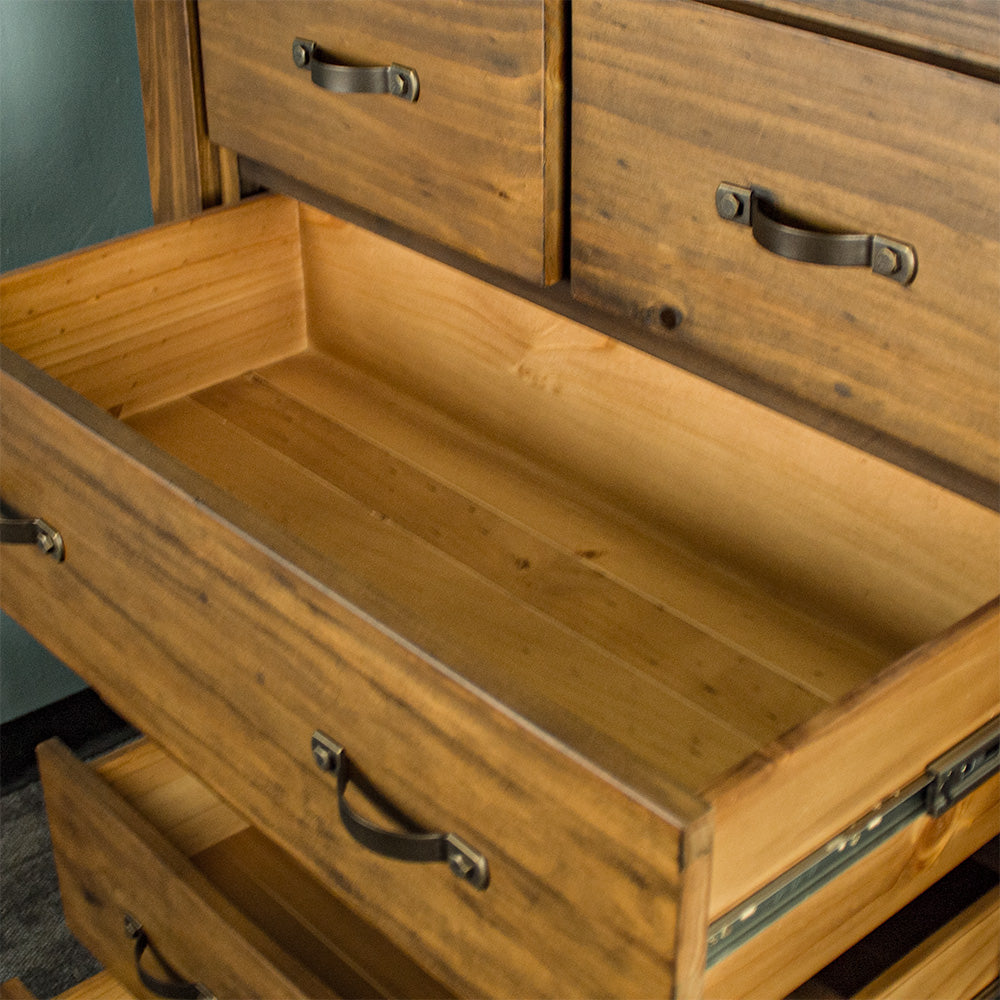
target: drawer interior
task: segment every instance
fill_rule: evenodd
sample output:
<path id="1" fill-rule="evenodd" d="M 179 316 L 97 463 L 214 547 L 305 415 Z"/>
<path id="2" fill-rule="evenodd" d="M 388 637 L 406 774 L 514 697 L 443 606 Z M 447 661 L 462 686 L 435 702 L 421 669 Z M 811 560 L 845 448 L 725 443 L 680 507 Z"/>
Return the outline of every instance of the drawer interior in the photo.
<path id="1" fill-rule="evenodd" d="M 3 342 L 321 554 L 328 583 L 363 610 L 572 746 L 630 781 L 626 760 L 697 796 L 707 796 L 775 740 L 855 697 L 886 669 L 993 598 L 998 585 L 998 514 L 614 340 L 294 201 L 270 196 L 8 276 L 3 285 Z"/>

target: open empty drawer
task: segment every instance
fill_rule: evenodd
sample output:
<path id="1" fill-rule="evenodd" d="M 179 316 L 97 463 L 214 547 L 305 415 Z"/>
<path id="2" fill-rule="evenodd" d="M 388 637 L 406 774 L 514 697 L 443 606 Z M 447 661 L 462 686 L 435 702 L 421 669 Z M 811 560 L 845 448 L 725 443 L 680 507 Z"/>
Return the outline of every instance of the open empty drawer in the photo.
<path id="1" fill-rule="evenodd" d="M 2 606 L 84 676 L 120 712 L 149 734 L 453 992 L 478 995 L 697 995 L 707 984 L 732 997 L 753 978 L 742 961 L 774 926 L 772 996 L 789 991 L 887 916 L 872 901 L 805 951 L 796 940 L 803 903 L 748 929 L 744 916 L 770 911 L 759 896 L 864 820 L 874 830 L 900 800 L 910 804 L 893 904 L 899 906 L 997 832 L 995 778 L 938 819 L 911 805 L 933 784 L 933 764 L 974 733 L 972 758 L 990 768 L 989 723 L 998 713 L 998 514 L 798 423 L 519 298 L 290 200 L 270 196 L 8 275 L 2 285 L 4 360 L 1 488 L 7 516 L 39 517 L 59 536 L 61 562 L 24 547 L 6 551 Z M 824 890 L 848 895 L 859 866 L 847 866 Z M 735 928 L 743 945 L 709 951 Z"/>
<path id="2" fill-rule="evenodd" d="M 150 742 L 142 741 L 87 766 L 55 739 L 39 747 L 39 759 L 65 913 L 70 928 L 108 970 L 137 996 L 204 997 L 444 996 L 445 991 L 340 902 L 320 889 L 301 868 Z"/>

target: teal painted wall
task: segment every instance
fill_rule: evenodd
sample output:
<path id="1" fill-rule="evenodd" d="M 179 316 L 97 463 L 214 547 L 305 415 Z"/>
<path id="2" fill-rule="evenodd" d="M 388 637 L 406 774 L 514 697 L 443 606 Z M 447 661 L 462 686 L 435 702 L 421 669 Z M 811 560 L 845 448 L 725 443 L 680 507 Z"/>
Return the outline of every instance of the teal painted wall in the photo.
<path id="1" fill-rule="evenodd" d="M 132 0 L 0 0 L 0 270 L 6 271 L 143 228 L 152 223 L 134 17 Z M 84 684 L 5 615 L 0 620 L 0 719 L 3 723 L 81 689 Z"/>

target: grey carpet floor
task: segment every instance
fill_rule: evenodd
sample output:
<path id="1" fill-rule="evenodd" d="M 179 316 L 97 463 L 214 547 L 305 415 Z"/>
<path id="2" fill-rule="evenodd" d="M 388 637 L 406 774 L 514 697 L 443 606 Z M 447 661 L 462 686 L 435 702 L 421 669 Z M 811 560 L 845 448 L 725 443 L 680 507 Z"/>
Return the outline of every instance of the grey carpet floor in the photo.
<path id="1" fill-rule="evenodd" d="M 0 797 L 0 982 L 17 976 L 39 999 L 52 997 L 96 973 L 101 967 L 85 948 L 77 942 L 65 924 L 40 785 L 35 782 Z"/>

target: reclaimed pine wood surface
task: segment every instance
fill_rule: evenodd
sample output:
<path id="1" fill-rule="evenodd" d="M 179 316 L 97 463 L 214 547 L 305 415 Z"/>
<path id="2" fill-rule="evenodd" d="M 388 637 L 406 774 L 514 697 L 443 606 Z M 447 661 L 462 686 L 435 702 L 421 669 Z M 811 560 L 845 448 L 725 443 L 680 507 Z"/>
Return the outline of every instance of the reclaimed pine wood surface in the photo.
<path id="1" fill-rule="evenodd" d="M 155 947 L 187 980 L 208 983 L 216 995 L 238 997 L 319 997 L 329 991 L 322 983 L 281 951 L 200 875 L 181 852 L 56 739 L 38 747 L 38 758 L 67 924 L 80 941 L 101 958 L 107 970 L 128 987 L 146 995 L 135 969 L 133 940 L 125 933 L 124 917 L 127 912 L 143 923 Z"/>
<path id="2" fill-rule="evenodd" d="M 960 467 L 996 487 L 1000 450 L 1000 410 L 995 381 L 1000 362 L 1000 322 L 996 308 L 1000 254 L 1000 189 L 995 161 L 1000 142 L 1000 92 L 993 82 L 700 3 L 574 3 L 573 7 L 572 283 L 576 297 L 612 309 L 817 404 Z M 723 180 L 771 191 L 781 210 L 818 228 L 883 234 L 915 245 L 919 260 L 917 277 L 908 288 L 859 268 L 830 268 L 784 260 L 757 245 L 748 229 L 718 218 L 714 191 Z M 662 308 L 678 309 L 684 318 L 674 329 L 662 328 Z"/>
<path id="3" fill-rule="evenodd" d="M 210 389 L 192 367 L 170 403 L 134 415 L 131 422 L 263 513 L 263 521 L 196 480 L 189 487 L 181 470 L 41 377 L 21 407 L 27 425 L 10 430 L 8 453 L 25 459 L 23 476 L 10 475 L 12 500 L 59 495 L 69 525 L 84 512 L 92 531 L 74 532 L 111 597 L 96 601 L 110 633 L 130 629 L 135 653 L 168 664 L 169 684 L 121 676 L 99 656 L 66 631 L 52 642 L 111 688 L 134 719 L 133 699 L 191 701 L 191 679 L 219 672 L 212 704 L 238 733 L 262 711 L 264 732 L 291 733 L 338 707 L 319 712 L 305 678 L 330 676 L 312 653 L 283 680 L 278 703 L 246 686 L 246 676 L 273 677 L 273 670 L 233 666 L 233 648 L 201 620 L 187 643 L 172 635 L 164 607 L 185 621 L 198 594 L 171 567 L 162 580 L 170 599 L 135 592 L 101 561 L 110 525 L 156 523 L 165 568 L 187 560 L 193 579 L 215 579 L 226 621 L 262 623 L 211 556 L 248 544 L 257 556 L 236 561 L 232 579 L 249 580 L 252 565 L 278 588 L 326 586 L 460 673 L 686 824 L 699 815 L 680 790 L 707 794 L 717 802 L 720 834 L 713 855 L 712 913 L 716 915 L 905 780 L 916 757 L 928 760 L 996 709 L 989 685 L 990 613 L 878 677 L 883 667 L 941 632 L 995 594 L 997 515 L 747 401 L 368 233 L 302 208 L 305 306 L 313 348 L 301 353 L 298 334 L 287 357 L 230 380 L 223 366 Z M 183 718 L 155 713 L 150 724 L 217 788 L 246 801 L 249 814 L 275 824 L 273 804 L 244 770 L 242 780 L 188 733 Z M 65 438 L 79 442 L 52 465 L 70 461 L 66 481 L 54 488 L 29 456 Z M 835 809 L 817 798 L 843 725 L 848 753 Z M 449 690 L 475 723 L 516 732 L 460 685 Z M 207 495 L 240 529 L 231 537 L 203 510 L 190 511 L 183 494 Z M 937 672 L 966 693 L 943 717 L 929 708 L 933 699 Z M 10 602 L 47 634 L 60 631 L 55 612 L 12 596 Z M 153 321 L 127 351 L 103 344 L 108 379 L 136 345 L 161 337 Z M 118 526 L 111 545 L 149 568 L 160 563 Z M 409 653 L 390 644 L 361 670 L 369 680 Z M 298 639 L 280 620 L 269 647 L 283 662 Z M 870 745 L 885 719 L 899 718 L 905 741 Z M 274 835 L 302 851 L 302 831 L 283 813 Z M 432 827 L 441 804 L 419 789 L 415 807 Z M 84 455 L 109 472 L 110 494 L 85 475 Z M 402 759 L 388 768 L 404 798 L 415 792 Z M 758 831 L 754 866 L 743 863 L 747 817 Z M 29 575 L 48 588 L 49 569 L 19 555 Z M 447 675 L 418 657 L 435 691 Z M 96 294 L 84 298 L 76 323 L 85 330 Z M 165 302 L 197 318 L 199 308 L 183 296 Z M 294 613 L 312 636 L 310 599 Z M 72 414 L 67 431 L 41 396 Z M 465 760 L 466 786 L 476 787 L 483 774 Z M 240 209 L 274 213 L 269 198 Z M 371 273 L 394 276 L 385 286 L 364 280 Z M 460 825 L 466 812 L 456 804 L 444 808 Z M 267 551 L 289 553 L 280 571 Z M 250 644 L 246 656 L 259 664 L 264 651 Z M 398 715 L 389 730 L 409 731 Z"/>
<path id="4" fill-rule="evenodd" d="M 878 0 L 853 0 L 849 5 L 837 0 L 704 0 L 709 3 L 810 26 L 818 32 L 843 35 L 857 41 L 930 62 L 940 61 L 964 71 L 995 79 L 1000 75 L 1000 14 L 993 0 L 910 0 L 905 4 L 886 5 Z"/>
<path id="5" fill-rule="evenodd" d="M 58 1000 L 136 1000 L 136 993 L 128 989 L 118 980 L 106 971 L 102 971 L 59 995 Z"/>
<path id="6" fill-rule="evenodd" d="M 542 710 L 543 726 L 569 740 L 572 749 L 483 694 L 420 651 L 388 633 L 342 595 L 349 594 L 379 611 L 379 596 L 359 593 L 355 575 L 301 547 L 143 443 L 135 434 L 13 358 L 5 358 L 4 399 L 2 490 L 16 508 L 37 502 L 71 542 L 72 552 L 61 566 L 29 551 L 5 555 L 3 607 L 92 683 L 113 706 L 154 737 L 322 880 L 333 880 L 366 918 L 375 920 L 398 945 L 419 946 L 430 973 L 461 993 L 643 994 L 681 988 L 703 972 L 697 955 L 687 954 L 688 968 L 675 968 L 678 902 L 686 879 L 709 859 L 702 851 L 680 870 L 681 841 L 693 839 L 704 822 L 704 809 L 619 740 L 605 739 L 566 709 Z M 399 866 L 357 846 L 336 822 L 336 787 L 311 761 L 309 738 L 316 727 L 332 732 L 385 795 L 427 829 L 454 830 L 489 857 L 493 881 L 485 894 L 476 893 L 439 866 Z"/>
<path id="7" fill-rule="evenodd" d="M 193 0 L 134 0 L 153 217 L 159 223 L 180 220 L 215 206 L 236 204 L 241 194 L 234 153 L 216 146 L 208 141 L 204 110 L 196 10 Z"/>
<path id="8" fill-rule="evenodd" d="M 720 915 L 782 872 L 791 853 L 804 857 L 922 772 L 924 767 L 955 744 L 957 735 L 971 733 L 997 715 L 1000 708 L 1000 605 L 995 601 L 901 660 L 832 709 L 826 710 L 773 744 L 705 793 L 715 807 L 717 837 L 713 860 L 712 918 Z"/>
<path id="9" fill-rule="evenodd" d="M 5 275 L 0 296 L 0 325 L 4 344 L 111 413 L 124 416 L 246 370 L 247 364 L 266 363 L 305 346 L 306 334 L 296 210 L 293 202 L 265 198 L 170 225 L 153 227 L 126 240 L 113 241 L 51 261 L 41 268 L 28 268 Z"/>
<path id="10" fill-rule="evenodd" d="M 412 396 L 485 438 L 504 442 L 617 511 L 619 520 L 638 520 L 687 550 L 845 632 L 887 645 L 898 656 L 927 640 L 995 595 L 1000 559 L 993 544 L 1000 522 L 996 514 L 732 393 L 437 262 L 302 205 L 303 266 L 311 344 Z"/>
<path id="11" fill-rule="evenodd" d="M 92 767 L 123 800 L 157 828 L 233 904 L 287 952 L 330 986 L 340 996 L 365 997 L 442 997 L 448 993 L 341 902 L 318 885 L 301 866 L 261 835 L 150 740 L 143 740 L 97 760 Z"/>
<path id="12" fill-rule="evenodd" d="M 1000 925 L 1000 903 L 996 892 L 990 892 L 964 911 L 856 995 L 856 1000 L 908 1000 L 912 998 L 953 996 L 966 1000 L 973 1000 L 1000 976 L 1000 949 L 998 945 L 998 929 Z"/>
<path id="13" fill-rule="evenodd" d="M 940 818 L 920 818 L 860 860 L 838 878 L 817 890 L 799 905 L 707 971 L 705 990 L 706 1000 L 763 1000 L 785 996 L 902 908 L 1000 832 L 1000 779 L 994 777 Z M 916 991 L 897 994 L 898 1000 L 917 1000 L 960 995 L 956 992 Z"/>
<path id="14" fill-rule="evenodd" d="M 539 284 L 557 279 L 561 270 L 563 51 L 562 5 L 552 0 L 489 4 L 425 1 L 419 4 L 381 0 L 327 7 L 310 3 L 203 2 L 199 14 L 209 132 L 213 140 L 404 226 Z M 291 44 L 297 36 L 314 40 L 336 60 L 357 65 L 397 63 L 415 69 L 421 82 L 416 103 L 382 95 L 331 94 L 312 84 L 309 72 L 295 68 Z"/>
<path id="15" fill-rule="evenodd" d="M 807 25 L 822 33 L 842 33 L 865 44 L 872 44 L 932 62 L 941 60 L 959 68 L 994 78 L 1000 74 L 1000 15 L 994 0 L 910 0 L 905 4 L 886 4 L 880 0 L 853 0 L 849 4 L 839 0 L 704 0 L 709 3 Z"/>

